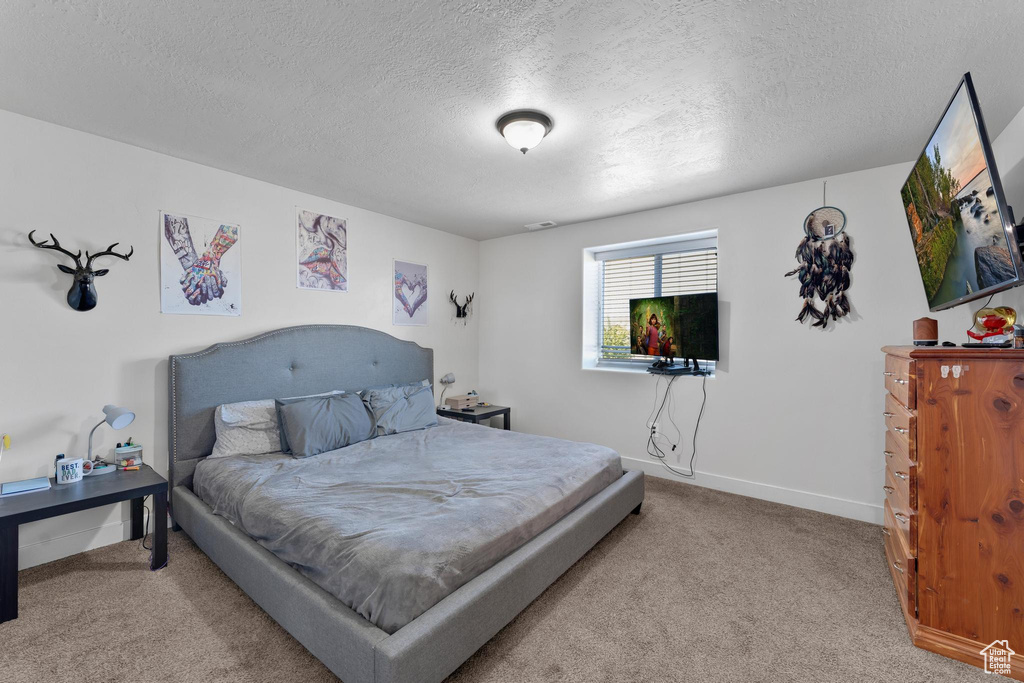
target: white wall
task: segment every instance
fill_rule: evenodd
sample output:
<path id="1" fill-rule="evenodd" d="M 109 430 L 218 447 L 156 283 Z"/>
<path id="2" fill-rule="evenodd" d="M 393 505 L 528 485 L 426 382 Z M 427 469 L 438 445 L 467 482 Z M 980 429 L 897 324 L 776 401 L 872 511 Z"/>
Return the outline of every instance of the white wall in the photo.
<path id="1" fill-rule="evenodd" d="M 15 443 L 0 465 L 0 482 L 51 474 L 53 454 L 83 455 L 89 430 L 106 402 L 132 406 L 139 418 L 125 433 L 98 429 L 96 443 L 101 452 L 130 434 L 145 445 L 147 461 L 166 473 L 166 356 L 288 325 L 318 323 L 364 324 L 435 349 L 435 373 L 456 372 L 456 392 L 479 386 L 492 401 L 512 404 L 515 429 L 603 443 L 618 449 L 629 465 L 665 474 L 644 457 L 645 419 L 654 394 L 650 377 L 580 370 L 582 248 L 718 227 L 724 359 L 718 377 L 708 383 L 709 405 L 701 430 L 698 484 L 878 521 L 882 470 L 881 344 L 910 342 L 910 321 L 927 313 L 897 194 L 908 164 L 830 178 L 828 200 L 846 210 L 858 258 L 853 270 L 854 318 L 823 334 L 792 322 L 799 307 L 795 283 L 781 277 L 791 266 L 803 216 L 820 201 L 820 180 L 479 243 L 389 217 L 0 111 L 0 432 L 11 432 Z M 239 319 L 159 314 L 158 213 L 161 208 L 236 222 L 242 224 L 243 314 Z M 292 213 L 296 204 L 349 219 L 351 292 L 343 295 L 294 289 Z M 22 567 L 125 538 L 126 504 L 21 527 Z M 97 249 L 117 240 L 136 249 L 129 264 L 111 259 L 110 274 L 98 280 L 99 308 L 86 314 L 70 310 L 64 300 L 70 277 L 57 271 L 55 255 L 31 248 L 24 237 L 30 229 L 54 233 L 72 248 Z M 425 261 L 431 266 L 432 322 L 427 328 L 396 328 L 390 324 L 391 258 Z M 1024 218 L 1024 110 L 994 142 L 1007 193 Z M 478 290 L 475 318 L 465 327 L 453 323 L 441 292 Z M 968 306 L 937 314 L 942 338 L 961 339 L 973 309 Z M 680 424 L 688 434 L 700 392 L 695 380 L 678 382 Z M 994 298 L 1024 311 L 1024 289 Z"/>
<path id="2" fill-rule="evenodd" d="M 929 314 L 898 192 L 912 164 L 908 163 L 828 178 L 828 202 L 845 210 L 856 256 L 850 295 L 854 314 L 824 333 L 793 321 L 801 306 L 795 281 L 782 277 L 792 266 L 805 215 L 821 204 L 822 180 L 817 180 L 488 241 L 480 245 L 480 389 L 489 400 L 513 406 L 513 425 L 519 430 L 605 444 L 618 450 L 627 465 L 661 476 L 674 477 L 646 456 L 646 420 L 652 408 L 655 380 L 650 376 L 581 369 L 583 248 L 717 228 L 719 232 L 719 290 L 723 357 L 717 377 L 707 383 L 708 403 L 698 439 L 697 484 L 881 523 L 883 467 L 883 345 L 911 343 L 912 320 Z M 994 145 L 1012 199 L 1024 215 L 1024 112 L 1020 113 Z M 700 379 L 683 378 L 676 382 L 677 419 L 685 437 L 670 462 L 685 465 L 701 394 Z M 975 304 L 935 314 L 942 339 L 964 342 Z M 1024 313 L 1024 289 L 997 295 L 992 303 L 1012 305 Z"/>
<path id="3" fill-rule="evenodd" d="M 218 341 L 237 340 L 279 327 L 311 323 L 353 324 L 376 328 L 435 350 L 435 373 L 455 372 L 456 390 L 476 387 L 478 366 L 476 321 L 465 327 L 452 321 L 447 291 L 470 292 L 478 287 L 478 243 L 414 224 L 75 131 L 0 111 L 0 432 L 11 432 L 14 444 L 0 463 L 0 482 L 52 474 L 55 453 L 84 456 L 89 429 L 102 418 L 100 409 L 106 402 L 129 406 L 137 412 L 137 421 L 122 433 L 101 426 L 94 442 L 101 454 L 130 435 L 145 446 L 145 459 L 164 475 L 167 468 L 167 355 L 200 349 Z M 241 224 L 243 315 L 239 318 L 161 315 L 159 311 L 159 210 L 172 210 Z M 348 219 L 350 293 L 298 291 L 295 287 L 294 206 L 298 205 Z M 123 538 L 126 504 L 21 526 L 22 567 Z M 136 249 L 130 263 L 108 258 L 109 274 L 96 280 L 99 306 L 88 314 L 70 310 L 64 299 L 72 277 L 59 272 L 55 253 L 32 248 L 25 237 L 31 229 L 55 234 L 68 248 L 98 250 L 116 241 Z M 394 257 L 428 264 L 432 295 L 429 327 L 394 327 L 391 323 L 391 270 Z"/>

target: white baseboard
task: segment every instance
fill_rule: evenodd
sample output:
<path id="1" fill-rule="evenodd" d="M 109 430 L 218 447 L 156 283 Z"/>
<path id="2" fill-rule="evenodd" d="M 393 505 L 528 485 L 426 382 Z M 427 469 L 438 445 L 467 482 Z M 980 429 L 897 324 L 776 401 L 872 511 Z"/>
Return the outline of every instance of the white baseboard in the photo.
<path id="1" fill-rule="evenodd" d="M 130 537 L 130 520 L 110 522 L 100 526 L 46 539 L 41 541 L 20 546 L 18 556 L 18 569 L 21 570 L 49 562 L 82 552 L 122 541 Z"/>
<path id="2" fill-rule="evenodd" d="M 695 481 L 674 475 L 657 462 L 626 457 L 622 457 L 622 464 L 625 469 L 641 470 L 648 475 L 735 494 L 746 496 L 881 525 L 883 520 L 883 510 L 881 506 L 804 491 L 697 471 Z"/>
<path id="3" fill-rule="evenodd" d="M 109 522 L 102 525 L 31 543 L 19 545 L 18 564 L 18 571 L 50 562 L 83 552 L 126 540 L 131 537 L 131 518 L 118 521 Z M 168 528 L 172 528 L 173 522 L 168 515 Z M 148 520 L 148 514 L 145 514 L 144 521 Z"/>

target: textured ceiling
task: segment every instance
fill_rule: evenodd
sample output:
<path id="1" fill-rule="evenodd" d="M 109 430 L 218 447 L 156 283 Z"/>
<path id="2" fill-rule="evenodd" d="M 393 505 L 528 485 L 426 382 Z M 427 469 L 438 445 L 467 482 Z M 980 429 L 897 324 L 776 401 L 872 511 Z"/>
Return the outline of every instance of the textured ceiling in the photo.
<path id="1" fill-rule="evenodd" d="M 972 71 L 993 137 L 1024 104 L 1024 10 L 1018 1 L 936 0 L 626 1 L 528 2 L 524 0 L 405 2 L 314 0 L 242 0 L 153 2 L 9 0 L 0 4 L 0 107 L 5 109 L 478 239 L 513 233 L 536 221 L 574 222 L 903 161 L 916 156 L 963 71 Z M 526 157 L 505 145 L 493 126 L 500 113 L 523 106 L 541 109 L 554 117 L 554 131 Z"/>

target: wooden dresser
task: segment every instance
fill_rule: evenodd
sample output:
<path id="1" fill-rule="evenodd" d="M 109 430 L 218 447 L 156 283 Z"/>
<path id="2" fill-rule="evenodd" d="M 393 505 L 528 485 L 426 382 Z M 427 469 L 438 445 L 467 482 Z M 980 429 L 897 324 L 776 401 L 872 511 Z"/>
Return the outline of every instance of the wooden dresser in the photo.
<path id="1" fill-rule="evenodd" d="M 889 567 L 912 640 L 919 647 L 981 667 L 985 664 L 982 650 L 995 641 L 1006 641 L 1017 654 L 1010 658 L 1013 678 L 1024 681 L 1024 351 L 1007 349 L 966 349 L 954 347 L 884 347 L 885 417 L 884 544 Z"/>

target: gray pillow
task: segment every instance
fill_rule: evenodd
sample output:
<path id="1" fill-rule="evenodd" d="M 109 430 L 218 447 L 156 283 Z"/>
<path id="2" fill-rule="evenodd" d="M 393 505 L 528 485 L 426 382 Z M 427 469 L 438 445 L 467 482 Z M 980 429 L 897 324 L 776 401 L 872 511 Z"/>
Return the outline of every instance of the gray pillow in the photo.
<path id="1" fill-rule="evenodd" d="M 298 459 L 345 447 L 375 436 L 375 427 L 368 410 L 357 394 L 345 394 L 332 396 L 289 399 L 279 399 L 275 401 L 280 427 L 282 452 L 287 453 Z"/>
<path id="2" fill-rule="evenodd" d="M 251 455 L 278 452 L 283 442 L 279 428 L 279 420 L 276 410 L 275 400 L 271 399 L 241 402 L 220 405 L 215 409 L 214 419 L 216 439 L 211 458 L 225 457 L 235 455 Z M 344 391 L 336 390 L 329 392 L 315 394 L 315 396 L 340 395 Z M 291 398 L 308 398 L 308 396 Z"/>
<path id="3" fill-rule="evenodd" d="M 437 418 L 430 381 L 425 380 L 410 384 L 368 388 L 362 392 L 363 400 L 372 412 L 378 435 L 392 434 L 421 429 L 437 425 Z"/>

